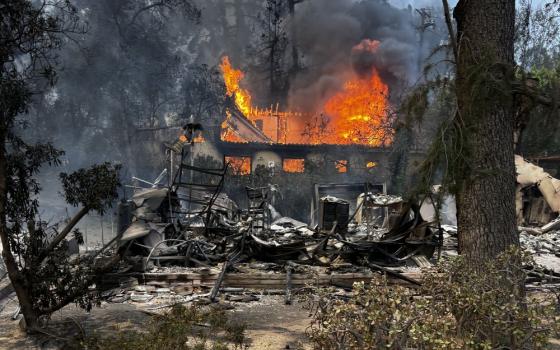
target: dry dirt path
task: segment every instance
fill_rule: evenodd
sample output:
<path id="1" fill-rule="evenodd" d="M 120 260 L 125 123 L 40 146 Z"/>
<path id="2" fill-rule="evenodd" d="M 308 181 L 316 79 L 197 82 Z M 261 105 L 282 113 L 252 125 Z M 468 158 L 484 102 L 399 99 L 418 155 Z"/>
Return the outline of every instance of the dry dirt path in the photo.
<path id="1" fill-rule="evenodd" d="M 248 303 L 232 303 L 236 309 L 231 311 L 233 319 L 247 324 L 248 349 L 292 349 L 307 348 L 305 332 L 310 320 L 308 316 L 308 312 L 296 303 L 290 306 L 283 305 L 283 297 L 263 296 L 259 301 Z M 89 314 L 71 304 L 54 314 L 49 326 L 49 330 L 59 335 L 69 336 L 80 331 L 76 323 L 81 325 L 87 334 L 94 331 L 102 334 L 123 331 L 130 329 L 141 329 L 150 316 L 141 310 L 149 306 L 145 304 L 113 304 L 103 303 L 101 307 L 95 308 Z M 15 299 L 10 301 L 4 300 L 0 305 L 4 307 L 0 314 L 0 349 L 28 349 L 32 350 L 45 349 L 58 349 L 57 342 L 50 337 L 46 336 L 28 337 L 20 329 L 17 321 L 13 321 L 11 317 L 17 306 Z"/>

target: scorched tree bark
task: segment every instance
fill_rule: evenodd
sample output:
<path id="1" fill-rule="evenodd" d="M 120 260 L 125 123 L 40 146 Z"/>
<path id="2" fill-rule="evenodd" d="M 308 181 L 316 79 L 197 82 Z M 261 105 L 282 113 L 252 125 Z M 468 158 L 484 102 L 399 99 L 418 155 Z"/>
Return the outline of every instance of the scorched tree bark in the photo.
<path id="1" fill-rule="evenodd" d="M 495 0 L 475 1 L 461 0 L 453 12 L 457 23 L 457 75 L 456 79 L 457 89 L 458 116 L 463 124 L 463 131 L 467 133 L 465 150 L 467 162 L 464 175 L 457 190 L 457 212 L 459 232 L 459 250 L 472 263 L 488 261 L 511 246 L 519 246 L 519 239 L 515 224 L 515 177 L 513 133 L 514 129 L 513 95 L 508 82 L 512 78 L 514 63 L 514 36 L 515 0 Z"/>

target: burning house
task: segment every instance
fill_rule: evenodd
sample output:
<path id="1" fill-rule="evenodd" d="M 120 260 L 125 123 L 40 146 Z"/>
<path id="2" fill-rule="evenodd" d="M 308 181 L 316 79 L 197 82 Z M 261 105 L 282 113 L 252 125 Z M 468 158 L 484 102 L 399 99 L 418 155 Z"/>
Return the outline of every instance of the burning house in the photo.
<path id="1" fill-rule="evenodd" d="M 124 241 L 133 246 L 143 262 L 142 271 L 171 259 L 192 267 L 223 265 L 215 289 L 219 287 L 225 273 L 235 265 L 254 259 L 282 265 L 330 266 L 333 261 L 342 261 L 349 266 L 382 269 L 381 265 L 403 265 L 419 255 L 429 259 L 441 243 L 442 231 L 431 218 L 425 220 L 420 211 L 421 205 L 387 194 L 387 184 L 392 176 L 390 156 L 396 137 L 395 126 L 397 118 L 390 91 L 402 80 L 411 64 L 409 59 L 382 61 L 398 52 L 410 59 L 402 47 L 395 51 L 396 45 L 391 39 L 383 42 L 358 33 L 352 40 L 337 38 L 337 57 L 322 54 L 320 61 L 331 60 L 331 64 L 325 62 L 312 78 L 293 79 L 291 89 L 277 102 L 272 81 L 269 92 L 260 91 L 264 84 L 249 84 L 245 73 L 226 55 L 220 54 L 219 70 L 225 87 L 221 114 L 200 133 L 191 128 L 195 123 L 195 115 L 180 136 L 178 147 L 167 147 L 167 186 L 156 182 L 152 187 L 165 189 L 164 198 L 152 189 L 137 188 L 132 198 L 132 223 L 123 233 Z M 411 165 L 422 158 L 422 153 L 409 150 L 408 158 Z M 269 104 L 265 107 L 260 95 L 267 95 Z M 229 188 L 232 177 L 236 182 L 236 189 Z M 293 197 L 281 195 L 290 190 Z M 157 225 L 147 217 L 156 217 Z"/>
<path id="2" fill-rule="evenodd" d="M 249 175 L 259 166 L 269 170 L 287 173 L 304 173 L 307 166 L 321 169 L 327 174 L 329 169 L 339 174 L 349 174 L 372 177 L 377 182 L 387 182 L 390 176 L 389 157 L 394 136 L 394 115 L 388 99 L 389 89 L 372 66 L 370 73 L 363 76 L 356 75 L 345 82 L 341 90 L 324 101 L 320 110 L 314 112 L 282 111 L 278 104 L 263 109 L 252 105 L 253 98 L 250 92 L 241 86 L 244 76 L 243 72 L 233 67 L 228 57 L 223 56 L 220 67 L 226 87 L 226 97 L 222 123 L 211 129 L 205 131 L 204 143 L 197 143 L 194 154 L 210 156 L 230 165 L 236 175 Z M 375 50 L 377 42 L 365 40 L 355 50 Z M 421 159 L 421 152 L 412 152 L 411 157 Z"/>
<path id="3" fill-rule="evenodd" d="M 351 68 L 346 80 L 337 92 L 326 96 L 316 111 L 281 110 L 280 105 L 263 108 L 254 106 L 252 94 L 242 86 L 244 73 L 232 66 L 228 57 L 223 57 L 220 67 L 227 90 L 221 125 L 205 128 L 201 136 L 199 127 L 192 120 L 185 128 L 177 143 L 168 147 L 168 185 L 155 181 L 151 188 L 138 188 L 123 210 L 130 210 L 131 223 L 123 230 L 121 242 L 131 245 L 142 263 L 139 269 L 144 272 L 171 260 L 195 267 L 223 264 L 211 294 L 213 300 L 228 270 L 252 259 L 277 264 L 297 264 L 308 266 L 329 266 L 335 260 L 342 261 L 352 269 L 358 266 L 386 271 L 381 265 L 401 265 L 416 257 L 430 258 L 441 243 L 442 231 L 433 220 L 424 220 L 418 203 L 408 202 L 397 196 L 388 196 L 385 182 L 389 179 L 389 156 L 395 135 L 393 127 L 394 116 L 389 99 L 389 88 L 373 65 L 360 73 Z M 273 182 L 260 186 L 246 183 L 244 189 L 245 201 L 240 201 L 224 188 L 227 176 L 246 177 L 259 169 L 293 179 L 282 188 Z M 279 202 L 286 202 L 301 214 L 302 210 L 292 199 L 277 200 L 276 195 L 287 188 L 301 195 L 311 194 L 306 200 L 311 203 L 309 223 L 302 222 L 303 216 L 292 217 Z M 292 176 L 305 175 L 314 172 L 320 182 L 334 178 L 344 180 L 337 184 L 308 183 L 306 189 Z M 374 53 L 380 42 L 365 40 L 353 48 L 353 54 L 364 51 Z M 217 159 L 217 164 L 195 164 L 194 160 L 198 155 Z M 393 271 L 387 272 L 411 283 L 417 283 Z"/>
<path id="4" fill-rule="evenodd" d="M 137 348 L 204 348 L 216 339 L 215 348 L 242 348 L 245 319 L 260 325 L 251 337 L 272 338 L 270 330 L 289 335 L 289 341 L 254 348 L 302 348 L 296 333 L 307 315 L 315 315 L 305 333 L 314 334 L 319 326 L 326 330 L 320 341 L 341 349 L 382 347 L 421 348 L 437 344 L 478 346 L 492 326 L 507 328 L 521 340 L 530 324 L 539 345 L 549 322 L 534 322 L 533 317 L 554 307 L 532 308 L 521 291 L 521 267 L 541 300 L 545 287 L 556 292 L 560 282 L 560 200 L 559 157 L 544 157 L 540 164 L 515 156 L 518 236 L 513 226 L 513 178 L 499 170 L 514 171 L 507 161 L 512 128 L 522 125 L 537 101 L 525 84 L 524 63 L 513 65 L 513 33 L 520 29 L 526 58 L 532 61 L 531 31 L 543 19 L 524 11 L 518 16 L 527 26 L 513 26 L 514 2 L 495 2 L 488 31 L 477 30 L 485 24 L 474 2 L 459 1 L 453 11 L 418 7 L 393 0 L 243 0 L 129 1 L 93 0 L 41 2 L 20 0 L 8 5 L 2 32 L 15 31 L 14 43 L 29 36 L 35 39 L 6 51 L 3 88 L 7 93 L 3 168 L 4 212 L 2 246 L 6 267 L 0 264 L 0 283 L 8 273 L 20 303 L 10 316 L 15 320 L 22 310 L 25 317 L 20 326 L 42 337 L 72 341 L 68 346 L 96 347 L 97 331 L 110 333 L 107 344 L 117 348 L 120 341 Z M 103 325 L 64 309 L 71 331 L 58 336 L 42 330 L 63 315 L 62 304 L 74 303 L 89 310 L 94 305 L 131 303 L 131 309 L 117 306 L 112 311 L 130 319 L 111 325 L 109 310 L 99 311 Z M 490 262 L 510 244 L 520 245 L 548 264 L 545 271 L 523 259 L 496 258 L 508 267 L 495 279 Z M 148 324 L 131 317 L 133 307 L 154 318 L 145 331 L 129 335 L 127 329 Z M 5 307 L 12 292 L 0 284 L 0 314 Z M 300 299 L 287 309 L 297 294 L 305 294 L 311 308 L 302 312 Z M 337 345 L 332 339 L 351 339 L 352 346 Z M 150 338 L 172 338 L 166 347 Z M 453 333 L 466 337 L 443 339 L 438 336 Z M 46 174 L 39 174 L 40 163 L 48 163 Z M 425 339 L 420 347 L 406 338 Z M 63 173 L 56 177 L 54 166 L 61 164 Z M 246 308 L 235 303 L 260 301 Z M 395 283 L 412 289 L 386 287 Z M 465 253 L 457 264 L 452 256 Z M 500 89 L 494 106 L 491 95 Z M 495 339 L 508 337 L 495 331 Z M 49 17 L 60 11 L 60 20 Z"/>

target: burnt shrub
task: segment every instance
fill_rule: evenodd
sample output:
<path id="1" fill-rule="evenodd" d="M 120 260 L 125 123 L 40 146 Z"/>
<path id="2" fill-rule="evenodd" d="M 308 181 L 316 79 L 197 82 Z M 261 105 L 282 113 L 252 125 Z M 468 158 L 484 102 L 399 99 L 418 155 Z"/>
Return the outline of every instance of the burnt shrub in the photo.
<path id="1" fill-rule="evenodd" d="M 100 334 L 93 334 L 77 340 L 68 348 L 75 349 L 132 350 L 155 350 L 166 349 L 189 350 L 203 350 L 242 349 L 246 342 L 244 333 L 246 328 L 244 324 L 240 324 L 229 318 L 225 311 L 213 309 L 204 309 L 195 305 L 187 307 L 180 304 L 175 306 L 169 311 L 161 315 L 156 315 L 140 330 L 124 331 L 112 336 Z"/>
<path id="2" fill-rule="evenodd" d="M 499 348 L 522 349 L 543 349 L 547 347 L 550 338 L 557 336 L 560 324 L 557 312 L 557 298 L 550 294 L 541 293 L 520 298 L 515 293 L 525 293 L 518 282 L 526 276 L 520 267 L 530 262 L 527 256 L 517 250 L 511 250 L 483 266 L 469 266 L 459 257 L 441 263 L 429 270 L 425 271 L 422 286 L 417 289 L 388 284 L 386 277 L 379 275 L 367 286 L 362 283 L 355 283 L 349 300 L 334 299 L 328 290 L 322 290 L 306 300 L 314 315 L 308 334 L 316 349 L 495 349 Z"/>

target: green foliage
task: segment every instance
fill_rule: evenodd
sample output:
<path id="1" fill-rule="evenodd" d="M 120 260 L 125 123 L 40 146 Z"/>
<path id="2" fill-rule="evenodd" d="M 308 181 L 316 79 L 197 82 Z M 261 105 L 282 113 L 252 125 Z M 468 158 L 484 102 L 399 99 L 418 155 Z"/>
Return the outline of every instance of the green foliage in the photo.
<path id="1" fill-rule="evenodd" d="M 29 251 L 23 246 L 19 236 L 23 230 L 27 229 L 28 224 L 35 221 L 37 216 L 39 204 L 36 197 L 41 189 L 40 185 L 35 176 L 43 164 L 56 165 L 60 164 L 60 158 L 64 152 L 57 150 L 50 144 L 27 145 L 18 138 L 14 136 L 11 145 L 11 152 L 6 155 L 6 198 L 7 204 L 5 208 L 6 221 L 11 223 L 5 227 L 5 232 L 10 244 L 19 255 L 25 256 L 28 254 L 31 256 L 36 253 L 37 244 L 44 238 L 39 231 L 34 237 L 28 237 L 29 242 L 32 244 Z"/>
<path id="2" fill-rule="evenodd" d="M 487 116 L 498 113 L 515 114 L 515 127 L 522 131 L 518 152 L 528 155 L 544 155 L 560 151 L 560 138 L 556 132 L 558 124 L 558 48 L 557 34 L 560 27 L 556 19 L 559 9 L 558 2 L 551 2 L 544 6 L 534 7 L 531 2 L 523 0 L 519 5 L 516 21 L 515 55 L 518 66 L 516 71 L 493 56 L 492 49 L 484 50 L 476 62 L 460 62 L 450 67 L 458 78 L 448 81 L 437 73 L 435 79 L 430 79 L 427 73 L 435 67 L 427 66 L 425 74 L 426 81 L 415 88 L 402 104 L 401 113 L 406 116 L 408 123 L 415 121 L 423 123 L 433 120 L 431 113 L 435 110 L 442 110 L 446 116 L 434 136 L 426 158 L 419 170 L 421 180 L 417 192 L 426 192 L 432 183 L 442 183 L 446 191 L 457 193 L 467 180 L 492 174 L 485 170 L 473 169 L 470 161 L 477 137 L 484 127 L 482 122 Z M 520 95 L 516 95 L 514 86 L 527 83 L 525 72 L 530 72 L 533 77 L 537 79 L 536 94 L 552 98 L 553 107 L 539 106 L 536 100 Z M 468 57 L 469 45 L 463 45 L 463 57 Z M 449 96 L 448 103 L 438 98 L 445 95 Z"/>
<path id="3" fill-rule="evenodd" d="M 3 50 L 0 56 L 0 76 L 7 81 L 26 83 L 31 79 L 40 78 L 54 84 L 56 73 L 53 63 L 56 57 L 53 51 L 58 49 L 62 46 L 63 40 L 61 33 L 65 33 L 67 38 L 72 33 L 84 32 L 75 9 L 70 0 L 53 0 L 48 3 L 48 8 L 33 1 L 23 0 L 14 0 L 0 4 L 0 46 Z M 17 59 L 23 55 L 27 55 L 27 62 Z M 10 116 L 16 116 L 12 112 Z"/>
<path id="4" fill-rule="evenodd" d="M 54 85 L 56 73 L 57 50 L 74 34 L 84 34 L 85 28 L 78 16 L 78 12 L 70 0 L 53 0 L 44 3 L 26 0 L 15 0 L 0 2 L 0 145 L 0 191 L 0 208 L 4 209 L 0 221 L 0 233 L 4 247 L 3 255 L 28 325 L 32 330 L 38 326 L 38 317 L 48 315 L 70 302 L 74 302 L 87 309 L 91 308 L 96 299 L 87 289 L 93 282 L 94 263 L 91 258 L 71 259 L 68 252 L 67 241 L 63 239 L 72 227 L 62 231 L 58 239 L 52 239 L 59 235 L 58 225 L 48 225 L 40 220 L 37 198 L 41 188 L 36 176 L 43 165 L 59 165 L 63 152 L 53 147 L 50 143 L 33 144 L 23 139 L 29 125 L 27 115 L 33 94 L 41 90 L 43 84 Z M 91 171 L 83 169 L 74 174 L 62 176 L 68 200 L 74 205 L 84 204 L 86 208 L 101 212 L 115 197 L 118 184 L 118 168 L 101 165 Z M 79 232 L 74 235 L 79 238 Z"/>
<path id="5" fill-rule="evenodd" d="M 35 309 L 39 315 L 49 316 L 52 310 L 56 310 L 65 305 L 70 303 L 74 303 L 78 306 L 88 311 L 92 309 L 94 305 L 99 305 L 99 293 L 90 291 L 88 287 L 93 284 L 93 269 L 94 265 L 91 259 L 84 257 L 79 260 L 72 260 L 68 252 L 68 241 L 63 240 L 53 251 L 49 253 L 48 258 L 42 263 L 28 259 L 29 267 L 22 271 L 29 289 L 28 291 Z M 44 232 L 48 232 L 45 227 Z"/>
<path id="6" fill-rule="evenodd" d="M 436 121 L 437 126 L 433 134 L 432 142 L 429 146 L 425 159 L 421 164 L 418 173 L 420 177 L 419 181 L 416 185 L 415 194 L 424 193 L 429 193 L 431 185 L 436 181 L 444 185 L 445 189 L 453 193 L 457 190 L 457 179 L 462 179 L 464 175 L 464 167 L 467 162 L 465 146 L 466 131 L 461 119 L 457 117 L 457 99 L 455 93 L 455 82 L 444 79 L 437 79 L 420 85 L 410 93 L 401 106 L 400 111 L 406 118 L 406 127 L 410 128 L 413 123 L 423 123 L 429 120 Z"/>
<path id="7" fill-rule="evenodd" d="M 39 218 L 37 196 L 40 192 L 41 188 L 36 176 L 43 164 L 58 165 L 63 153 L 49 144 L 28 145 L 21 141 L 12 143 L 12 151 L 7 156 L 7 195 L 6 217 L 9 223 L 5 230 L 12 252 L 19 257 L 17 264 L 32 304 L 37 314 L 48 314 L 52 310 L 71 302 L 75 302 L 88 311 L 97 303 L 98 295 L 89 292 L 88 288 L 93 282 L 93 261 L 86 257 L 72 261 L 68 251 L 68 243 L 65 239 L 44 255 L 47 246 L 52 237 L 58 233 L 58 224 L 49 226 Z M 86 204 L 93 203 L 92 209 L 102 212 L 117 196 L 119 168 L 104 164 L 92 166 L 88 169 L 81 169 L 71 174 L 63 176 L 63 185 L 67 192 L 67 197 L 70 203 L 76 205 L 80 203 Z M 75 229 L 73 236 L 83 242 L 81 233 Z M 70 300 L 68 296 L 76 296 Z M 77 202 L 70 202 L 71 198 Z"/>
<path id="8" fill-rule="evenodd" d="M 531 155 L 536 156 L 552 154 L 557 154 L 560 150 L 560 136 L 558 129 L 560 119 L 558 107 L 559 103 L 558 89 L 560 81 L 560 63 L 555 61 L 555 67 L 551 68 L 546 67 L 532 68 L 529 75 L 534 79 L 532 82 L 536 88 L 550 98 L 552 106 L 541 106 L 535 101 L 528 97 L 523 98 L 523 108 L 520 113 L 523 130 L 520 141 L 520 148 L 519 152 L 524 155 Z M 520 80 L 527 80 L 527 74 L 520 74 Z"/>
<path id="9" fill-rule="evenodd" d="M 29 288 L 29 292 L 33 305 L 41 315 L 69 302 L 73 302 L 89 311 L 98 301 L 99 294 L 88 291 L 88 287 L 93 283 L 95 264 L 89 257 L 85 256 L 77 260 L 71 259 L 67 249 L 68 241 L 63 240 L 44 256 L 45 250 L 54 234 L 58 233 L 57 226 L 49 227 L 43 222 L 35 222 L 37 214 L 37 202 L 26 198 L 17 203 L 17 207 L 22 213 L 29 203 L 34 203 L 35 207 L 24 217 L 18 219 L 17 232 L 12 232 L 12 237 L 24 237 L 23 241 L 18 240 L 12 244 L 12 248 L 20 253 L 22 258 L 20 267 Z M 120 185 L 119 178 L 119 172 L 120 166 L 114 166 L 107 163 L 80 170 L 70 174 L 61 174 L 62 182 L 67 201 L 73 205 L 81 204 L 88 209 L 97 211 L 101 213 L 117 198 L 117 190 Z M 83 243 L 83 236 L 80 231 L 76 229 L 72 233 L 79 243 Z M 35 167 L 39 168 L 44 160 L 50 160 L 51 156 L 43 159 L 36 154 L 37 161 L 33 162 Z M 32 172 L 21 176 L 29 182 L 35 182 Z M 29 191 L 32 187 L 26 185 L 19 188 Z M 22 162 L 12 162 L 8 164 L 18 164 Z M 38 186 L 33 193 L 38 194 Z M 27 232 L 22 226 L 27 224 Z M 9 218 L 15 218 L 13 213 Z"/>
<path id="10" fill-rule="evenodd" d="M 472 168 L 471 161 L 477 143 L 479 135 L 485 131 L 484 121 L 491 115 L 498 113 L 513 113 L 514 97 L 512 83 L 516 80 L 514 68 L 498 61 L 489 52 L 475 64 L 459 66 L 457 74 L 462 77 L 459 85 L 457 80 L 439 79 L 431 80 L 419 85 L 404 102 L 401 109 L 409 121 L 423 122 L 426 118 L 428 111 L 445 116 L 436 132 L 425 159 L 418 170 L 420 178 L 416 191 L 420 193 L 427 193 L 437 176 L 445 192 L 458 193 L 465 183 L 475 178 L 491 175 L 486 169 Z"/>
<path id="11" fill-rule="evenodd" d="M 0 96 L 4 97 L 0 99 L 0 111 L 1 109 L 0 127 L 4 130 L 8 130 L 13 126 L 15 117 L 19 114 L 23 113 L 27 110 L 27 106 L 31 97 L 31 93 L 23 80 L 19 79 L 16 72 L 8 72 L 0 75 Z"/>
<path id="12" fill-rule="evenodd" d="M 524 293 L 519 287 L 519 281 L 525 277 L 523 271 L 515 267 L 530 262 L 528 258 L 517 250 L 511 250 L 483 266 L 470 266 L 460 257 L 439 265 L 425 274 L 422 287 L 417 290 L 395 285 L 388 285 L 386 277 L 375 277 L 369 286 L 359 283 L 355 284 L 352 297 L 347 301 L 335 300 L 326 292 L 310 303 L 316 312 L 313 323 L 308 332 L 316 349 L 401 349 L 405 348 L 426 349 L 488 349 L 507 348 L 522 349 L 526 348 L 545 349 L 550 336 L 557 335 L 560 325 L 556 309 L 556 299 L 551 297 L 529 298 L 526 303 L 520 303 L 516 293 Z"/>
<path id="13" fill-rule="evenodd" d="M 99 214 L 103 214 L 106 208 L 111 206 L 111 203 L 118 198 L 118 194 L 117 190 L 121 185 L 119 177 L 120 165 L 115 165 L 107 162 L 102 164 L 94 165 L 87 169 L 83 168 L 71 174 L 61 173 L 60 177 L 63 188 L 66 201 L 73 206 L 77 206 L 81 205 L 86 208 L 97 211 Z"/>
<path id="14" fill-rule="evenodd" d="M 155 350 L 166 349 L 189 350 L 214 350 L 241 349 L 245 343 L 245 325 L 237 323 L 229 318 L 224 310 L 203 310 L 196 306 L 186 307 L 182 305 L 176 305 L 168 312 L 162 315 L 154 317 L 143 331 L 133 331 L 121 332 L 115 337 L 104 338 L 97 334 L 82 340 L 70 347 L 74 349 L 132 350 Z"/>
<path id="15" fill-rule="evenodd" d="M 435 102 L 445 102 L 440 98 L 444 96 L 447 91 L 449 83 L 447 79 L 436 79 L 433 81 L 428 81 L 424 84 L 420 84 L 407 95 L 402 102 L 398 112 L 406 117 L 406 123 L 409 124 L 413 121 L 420 123 L 424 121 L 425 117 L 431 112 L 431 108 Z"/>
<path id="16" fill-rule="evenodd" d="M 560 62 L 556 62 L 556 67 L 552 68 L 543 67 L 535 68 L 531 69 L 531 74 L 539 83 L 540 87 L 545 88 L 549 88 L 553 86 L 553 85 L 557 85 L 560 78 Z"/>
<path id="17" fill-rule="evenodd" d="M 54 148 L 50 143 L 32 145 L 25 142 L 20 135 L 28 124 L 22 116 L 28 111 L 31 100 L 32 92 L 40 81 L 37 77 L 45 78 L 48 83 L 54 83 L 55 74 L 53 68 L 55 57 L 53 50 L 59 49 L 62 44 L 61 33 L 71 34 L 78 31 L 79 23 L 75 9 L 68 0 L 56 0 L 49 3 L 49 11 L 33 2 L 25 0 L 15 0 L 0 4 L 0 45 L 2 53 L 0 57 L 0 141 L 3 145 L 0 149 L 0 172 L 6 176 L 5 193 L 0 194 L 4 210 L 3 225 L 1 232 L 6 235 L 10 249 L 19 259 L 20 267 L 29 269 L 30 263 L 25 263 L 33 258 L 41 247 L 45 237 L 43 226 L 40 222 L 35 228 L 38 210 L 38 202 L 36 197 L 41 188 L 35 177 L 42 165 L 59 165 L 63 152 Z M 24 54 L 27 60 L 17 59 Z"/>

